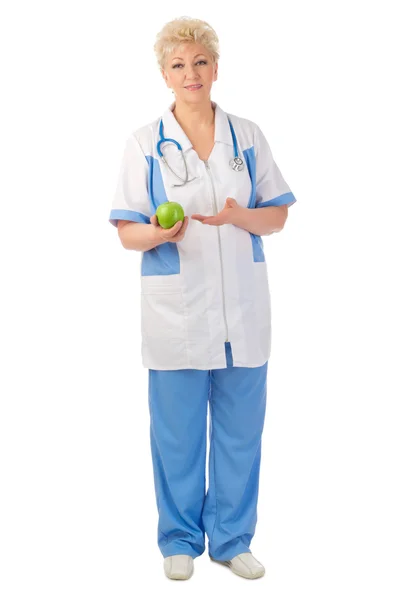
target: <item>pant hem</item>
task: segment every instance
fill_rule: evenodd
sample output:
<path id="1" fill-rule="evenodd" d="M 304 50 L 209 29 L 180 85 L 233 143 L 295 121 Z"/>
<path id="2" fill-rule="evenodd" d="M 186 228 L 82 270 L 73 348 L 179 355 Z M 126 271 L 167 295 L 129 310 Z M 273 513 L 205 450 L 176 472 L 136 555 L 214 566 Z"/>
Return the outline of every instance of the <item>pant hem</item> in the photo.
<path id="1" fill-rule="evenodd" d="M 250 548 L 244 545 L 238 545 L 231 549 L 224 552 L 213 552 L 209 549 L 208 555 L 215 560 L 222 561 L 227 561 L 231 560 L 236 556 L 242 553 L 248 552 L 251 553 Z"/>
<path id="2" fill-rule="evenodd" d="M 163 548 L 159 548 L 164 558 L 171 556 L 182 554 L 190 556 L 193 558 L 196 558 L 200 556 L 205 552 L 205 548 L 202 550 L 196 550 L 190 546 L 187 548 L 183 547 L 179 547 L 174 544 L 169 544 Z"/>

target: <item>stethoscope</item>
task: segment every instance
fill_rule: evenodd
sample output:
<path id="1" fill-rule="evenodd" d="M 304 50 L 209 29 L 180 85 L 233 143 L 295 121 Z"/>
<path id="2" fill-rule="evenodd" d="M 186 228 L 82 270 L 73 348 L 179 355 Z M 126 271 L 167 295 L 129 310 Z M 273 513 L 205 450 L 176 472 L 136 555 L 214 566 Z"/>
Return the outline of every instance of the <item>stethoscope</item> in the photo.
<path id="1" fill-rule="evenodd" d="M 188 174 L 187 165 L 181 145 L 175 140 L 171 138 L 164 138 L 163 129 L 163 121 L 161 118 L 159 131 L 160 139 L 157 144 L 157 151 L 161 159 L 173 174 L 183 182 L 180 184 L 172 184 L 175 186 L 181 186 L 196 179 L 196 176 L 192 179 L 188 180 Z M 181 152 L 183 161 L 185 166 L 186 176 L 185 180 L 178 176 L 172 169 L 163 155 L 159 145 L 165 142 L 173 142 Z M 229 116 L 228 119 L 233 141 L 234 156 L 229 163 L 231 167 L 234 171 L 239 171 L 243 170 L 244 166 L 243 160 L 238 156 L 237 141 L 233 127 Z"/>

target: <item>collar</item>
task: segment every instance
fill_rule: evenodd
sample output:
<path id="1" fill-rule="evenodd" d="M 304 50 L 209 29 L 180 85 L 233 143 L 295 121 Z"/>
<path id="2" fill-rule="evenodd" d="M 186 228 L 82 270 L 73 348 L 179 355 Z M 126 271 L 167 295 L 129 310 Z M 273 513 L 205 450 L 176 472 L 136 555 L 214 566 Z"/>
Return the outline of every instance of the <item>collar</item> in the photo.
<path id="1" fill-rule="evenodd" d="M 163 129 L 164 137 L 174 139 L 182 145 L 183 152 L 192 147 L 191 143 L 172 112 L 175 106 L 175 100 L 166 110 L 162 115 L 163 123 Z M 212 101 L 211 104 L 215 111 L 215 133 L 214 142 L 221 142 L 233 146 L 233 140 L 227 115 L 220 107 L 217 103 Z M 160 120 L 158 126 L 160 128 Z"/>

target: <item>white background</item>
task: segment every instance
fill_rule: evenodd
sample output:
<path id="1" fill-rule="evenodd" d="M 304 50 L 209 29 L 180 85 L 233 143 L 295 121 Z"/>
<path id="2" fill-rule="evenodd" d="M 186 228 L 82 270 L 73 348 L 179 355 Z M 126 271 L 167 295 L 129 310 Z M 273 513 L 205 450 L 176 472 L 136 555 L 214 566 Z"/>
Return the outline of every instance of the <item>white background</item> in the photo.
<path id="1" fill-rule="evenodd" d="M 5 599 L 128 599 L 148 595 L 168 598 L 211 597 L 294 599 L 402 599 L 404 594 L 403 383 L 403 150 L 402 27 L 398 2 L 342 1 L 155 2 L 70 1 L 4 2 L 1 11 L 1 246 L 2 251 L 0 481 L 1 598 Z M 195 576 L 185 583 L 166 579 L 156 533 L 157 520 L 150 453 L 146 370 L 141 366 L 139 289 L 140 253 L 124 250 L 108 219 L 126 136 L 132 131 L 159 116 L 174 99 L 159 73 L 153 49 L 156 34 L 168 20 L 184 15 L 206 19 L 220 38 L 219 76 L 210 95 L 225 111 L 251 119 L 261 126 L 283 175 L 297 198 L 282 232 L 264 238 L 272 298 L 273 341 L 269 372 L 257 529 L 250 548 L 268 570 L 264 578 L 251 582 L 208 560 L 207 552 L 195 561 Z"/>

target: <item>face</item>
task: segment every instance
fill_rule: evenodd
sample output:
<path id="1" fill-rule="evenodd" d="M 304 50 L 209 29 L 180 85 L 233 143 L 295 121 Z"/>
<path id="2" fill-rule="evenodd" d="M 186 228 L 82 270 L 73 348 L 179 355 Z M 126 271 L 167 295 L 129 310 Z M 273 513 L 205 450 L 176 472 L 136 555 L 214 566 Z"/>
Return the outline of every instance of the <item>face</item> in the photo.
<path id="1" fill-rule="evenodd" d="M 204 46 L 198 43 L 190 42 L 186 42 L 178 46 L 166 59 L 165 68 L 162 73 L 168 87 L 174 91 L 176 99 L 188 103 L 199 103 L 210 97 L 210 93 L 213 82 L 217 80 L 218 63 L 214 64 L 213 59 Z M 197 85 L 202 86 L 195 90 L 187 89 L 187 86 Z"/>

